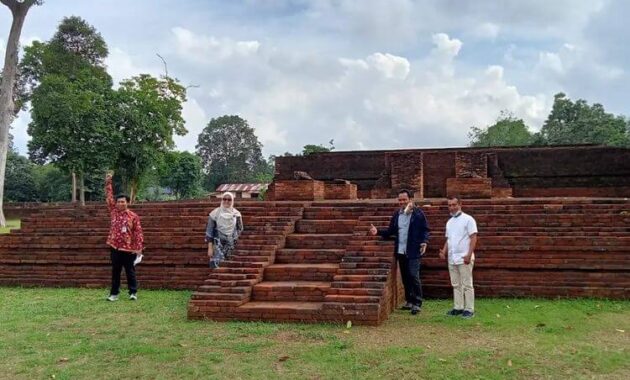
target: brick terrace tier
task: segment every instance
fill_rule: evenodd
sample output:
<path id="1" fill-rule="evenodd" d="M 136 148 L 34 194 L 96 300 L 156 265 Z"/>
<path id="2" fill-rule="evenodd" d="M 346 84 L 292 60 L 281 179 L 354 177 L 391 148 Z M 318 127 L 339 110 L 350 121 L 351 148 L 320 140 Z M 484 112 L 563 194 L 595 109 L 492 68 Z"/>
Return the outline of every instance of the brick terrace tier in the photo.
<path id="1" fill-rule="evenodd" d="M 365 234 L 370 223 L 385 227 L 396 206 L 393 201 L 370 200 L 366 201 L 241 202 L 236 205 L 243 214 L 246 229 L 238 243 L 234 255 L 217 270 L 207 269 L 206 249 L 203 239 L 207 215 L 217 204 L 208 202 L 180 202 L 139 204 L 132 208 L 141 216 L 147 243 L 146 257 L 138 267 L 140 288 L 195 289 L 188 307 L 188 317 L 195 319 L 289 321 L 312 322 L 318 321 L 378 324 L 385 320 L 393 308 L 401 302 L 401 288 L 392 256 L 393 244 Z M 598 297 L 630 299 L 630 201 L 626 199 L 582 198 L 467 199 L 464 209 L 478 220 L 480 237 L 474 276 L 477 296 L 535 297 Z M 105 243 L 109 221 L 105 205 L 90 205 L 83 209 L 60 205 L 43 209 L 22 220 L 22 229 L 0 237 L 0 285 L 108 287 L 110 279 L 109 253 Z M 422 281 L 426 297 L 450 297 L 451 291 L 445 264 L 437 258 L 437 250 L 442 245 L 447 212 L 445 202 L 441 200 L 417 200 L 424 208 L 432 228 L 432 237 L 427 255 L 423 260 Z"/>

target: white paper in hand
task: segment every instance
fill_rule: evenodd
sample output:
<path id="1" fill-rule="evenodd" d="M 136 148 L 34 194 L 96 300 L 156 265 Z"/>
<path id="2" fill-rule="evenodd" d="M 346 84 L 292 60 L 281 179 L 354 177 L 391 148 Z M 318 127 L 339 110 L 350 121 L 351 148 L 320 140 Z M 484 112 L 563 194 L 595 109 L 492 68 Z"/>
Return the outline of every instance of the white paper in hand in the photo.
<path id="1" fill-rule="evenodd" d="M 138 264 L 142 261 L 143 256 L 142 254 L 138 254 L 137 253 L 136 258 L 134 261 L 134 266 Z"/>

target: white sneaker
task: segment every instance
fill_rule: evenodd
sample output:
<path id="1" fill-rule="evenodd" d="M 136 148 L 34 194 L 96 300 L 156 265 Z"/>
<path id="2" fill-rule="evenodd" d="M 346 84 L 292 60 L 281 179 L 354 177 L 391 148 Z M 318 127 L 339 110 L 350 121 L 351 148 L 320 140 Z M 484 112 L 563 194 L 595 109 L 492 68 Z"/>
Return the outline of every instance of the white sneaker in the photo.
<path id="1" fill-rule="evenodd" d="M 129 297 L 130 300 L 135 301 L 137 300 L 137 295 L 135 294 L 131 294 Z"/>
<path id="2" fill-rule="evenodd" d="M 107 297 L 107 300 L 113 302 L 118 300 L 119 296 L 117 295 L 109 295 L 111 296 Z"/>

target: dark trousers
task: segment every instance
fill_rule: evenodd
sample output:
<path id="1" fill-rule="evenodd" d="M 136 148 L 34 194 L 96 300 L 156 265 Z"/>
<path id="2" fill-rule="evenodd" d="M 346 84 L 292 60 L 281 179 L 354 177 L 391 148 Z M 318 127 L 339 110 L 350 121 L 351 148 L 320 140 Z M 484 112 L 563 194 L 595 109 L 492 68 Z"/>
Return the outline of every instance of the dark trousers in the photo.
<path id="1" fill-rule="evenodd" d="M 409 259 L 406 255 L 396 254 L 399 265 L 402 280 L 405 292 L 405 296 L 406 302 L 410 303 L 413 305 L 422 306 L 422 291 L 420 279 L 420 259 Z"/>
<path id="2" fill-rule="evenodd" d="M 134 264 L 136 258 L 136 254 L 117 250 L 112 248 L 110 254 L 112 265 L 112 276 L 111 295 L 118 295 L 120 290 L 121 274 L 122 267 L 124 267 L 129 290 L 129 294 L 135 294 L 137 291 L 137 283 Z"/>

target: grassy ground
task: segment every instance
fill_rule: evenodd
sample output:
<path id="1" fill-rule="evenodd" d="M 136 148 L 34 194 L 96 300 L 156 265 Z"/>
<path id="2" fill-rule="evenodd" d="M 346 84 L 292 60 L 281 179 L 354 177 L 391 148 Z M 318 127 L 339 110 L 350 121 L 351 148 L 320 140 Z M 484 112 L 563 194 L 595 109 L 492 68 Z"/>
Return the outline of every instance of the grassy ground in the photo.
<path id="1" fill-rule="evenodd" d="M 428 300 L 420 315 L 414 317 L 399 310 L 381 327 L 255 323 L 186 321 L 186 307 L 190 293 L 171 291 L 142 291 L 137 303 L 123 299 L 115 303 L 106 303 L 104 290 L 0 288 L 0 373 L 2 378 L 44 379 L 109 378 L 171 379 L 175 378 L 266 379 L 270 378 L 305 379 L 405 379 L 428 378 L 460 379 L 481 378 L 630 378 L 630 302 L 594 300 L 551 300 L 478 299 L 476 317 L 471 320 L 445 317 L 444 312 L 451 306 L 448 301 Z"/>
<path id="2" fill-rule="evenodd" d="M 8 219 L 6 225 L 6 227 L 0 227 L 0 234 L 5 234 L 9 233 L 11 229 L 19 229 L 22 222 L 18 219 Z"/>

